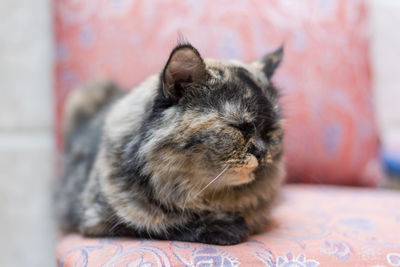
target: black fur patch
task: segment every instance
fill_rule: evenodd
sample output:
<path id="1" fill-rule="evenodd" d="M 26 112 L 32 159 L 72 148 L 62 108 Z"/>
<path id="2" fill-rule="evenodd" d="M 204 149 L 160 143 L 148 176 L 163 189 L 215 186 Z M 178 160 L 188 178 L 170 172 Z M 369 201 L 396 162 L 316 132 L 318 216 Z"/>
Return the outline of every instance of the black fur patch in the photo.
<path id="1" fill-rule="evenodd" d="M 244 219 L 237 214 L 231 213 L 227 213 L 224 219 L 214 219 L 219 217 L 215 214 L 208 212 L 200 214 L 193 214 L 191 219 L 184 225 L 179 226 L 169 230 L 167 235 L 165 237 L 166 239 L 179 240 L 193 242 L 200 242 L 209 244 L 224 245 L 233 245 L 244 241 L 248 236 L 248 229 L 244 220 Z"/>
<path id="2" fill-rule="evenodd" d="M 283 53 L 283 46 L 279 48 L 274 52 L 266 56 L 263 61 L 264 62 L 264 66 L 263 70 L 269 80 L 273 75 L 278 66 L 280 65 Z"/>
<path id="3" fill-rule="evenodd" d="M 231 68 L 233 69 L 232 71 L 233 73 L 240 81 L 241 82 L 245 84 L 253 90 L 253 92 L 260 92 L 262 91 L 261 87 L 257 84 L 256 83 L 252 77 L 251 79 L 251 75 L 249 71 L 241 67 L 237 67 L 235 68 Z"/>

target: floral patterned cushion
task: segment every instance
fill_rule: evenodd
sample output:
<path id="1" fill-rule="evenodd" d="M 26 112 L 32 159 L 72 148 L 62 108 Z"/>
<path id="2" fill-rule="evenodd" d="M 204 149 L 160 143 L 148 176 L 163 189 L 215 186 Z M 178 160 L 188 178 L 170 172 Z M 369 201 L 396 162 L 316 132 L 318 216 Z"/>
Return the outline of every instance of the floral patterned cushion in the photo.
<path id="1" fill-rule="evenodd" d="M 55 74 L 58 142 L 60 147 L 62 142 L 60 127 L 64 101 L 70 90 L 80 83 L 95 77 L 104 76 L 114 79 L 128 89 L 151 74 L 159 71 L 176 43 L 180 33 L 194 44 L 204 56 L 209 57 L 251 60 L 284 44 L 285 50 L 284 62 L 274 78 L 276 85 L 282 89 L 286 126 L 285 147 L 289 178 L 293 181 L 362 185 L 376 185 L 381 179 L 378 157 L 378 136 L 373 114 L 370 69 L 368 57 L 367 12 L 364 0 L 327 0 L 291 1 L 285 0 L 221 1 L 125 0 L 87 1 L 55 0 L 54 5 L 55 10 L 56 68 Z"/>
<path id="2" fill-rule="evenodd" d="M 194 243 L 129 239 L 123 238 L 84 238 L 78 235 L 64 236 L 57 245 L 58 266 L 251 266 L 376 266 L 400 266 L 400 196 L 398 192 L 374 189 L 363 189 L 346 187 L 299 185 L 286 185 L 281 200 L 274 212 L 271 226 L 263 233 L 250 237 L 247 242 L 232 246 L 216 246 Z"/>

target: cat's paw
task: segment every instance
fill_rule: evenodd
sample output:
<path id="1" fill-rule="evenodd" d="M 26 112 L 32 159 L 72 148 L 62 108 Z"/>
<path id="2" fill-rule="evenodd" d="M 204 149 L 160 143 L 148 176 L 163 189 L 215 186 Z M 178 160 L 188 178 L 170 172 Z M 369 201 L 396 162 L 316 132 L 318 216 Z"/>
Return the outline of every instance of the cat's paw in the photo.
<path id="1" fill-rule="evenodd" d="M 244 233 L 238 235 L 233 233 L 222 231 L 223 232 L 213 231 L 209 231 L 211 232 L 206 232 L 199 236 L 199 238 L 198 242 L 209 244 L 218 245 L 234 245 L 242 242 L 246 239 L 247 235 L 248 234 L 242 234 Z"/>
<path id="2" fill-rule="evenodd" d="M 219 245 L 232 245 L 240 243 L 246 240 L 248 236 L 248 229 L 246 225 L 243 221 L 238 222 L 238 221 L 230 223 L 226 222 L 217 221 L 207 226 L 204 232 L 200 233 L 198 237 L 198 241 L 203 243 Z"/>

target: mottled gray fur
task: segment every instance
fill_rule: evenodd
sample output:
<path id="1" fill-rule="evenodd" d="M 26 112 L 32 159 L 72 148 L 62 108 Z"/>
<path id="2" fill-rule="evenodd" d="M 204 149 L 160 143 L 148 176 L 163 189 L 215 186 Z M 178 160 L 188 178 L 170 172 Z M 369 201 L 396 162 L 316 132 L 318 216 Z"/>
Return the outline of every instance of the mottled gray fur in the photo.
<path id="1" fill-rule="evenodd" d="M 63 169 L 63 175 L 57 195 L 57 208 L 62 232 L 78 232 L 90 236 L 127 236 L 192 241 L 226 245 L 241 242 L 249 235 L 263 230 L 268 220 L 270 210 L 277 196 L 284 173 L 282 161 L 282 121 L 278 95 L 270 80 L 282 57 L 282 49 L 248 64 L 237 61 L 222 61 L 202 58 L 195 48 L 188 44 L 181 44 L 173 50 L 162 72 L 151 77 L 125 95 L 113 84 L 100 82 L 88 85 L 73 92 L 66 107 L 65 128 L 66 139 Z"/>

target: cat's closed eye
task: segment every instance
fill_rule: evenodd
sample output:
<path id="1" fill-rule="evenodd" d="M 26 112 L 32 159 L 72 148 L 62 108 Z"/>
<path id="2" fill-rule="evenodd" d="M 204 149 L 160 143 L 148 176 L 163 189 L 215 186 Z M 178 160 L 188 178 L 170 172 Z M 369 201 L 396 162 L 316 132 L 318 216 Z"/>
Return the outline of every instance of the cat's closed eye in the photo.
<path id="1" fill-rule="evenodd" d="M 241 132 L 241 133 L 246 140 L 247 140 L 254 134 L 255 130 L 255 128 L 253 124 L 248 122 L 243 122 L 245 123 L 241 123 L 235 124 L 233 123 L 229 124 L 229 126 Z"/>

